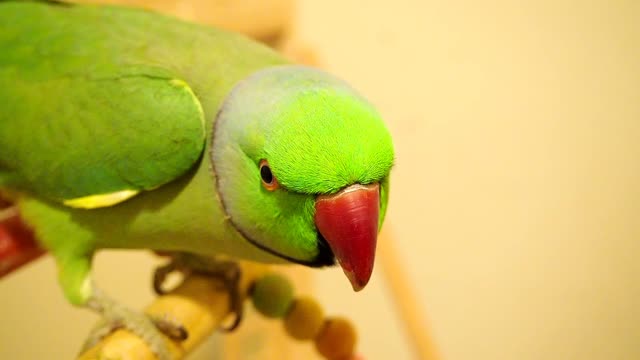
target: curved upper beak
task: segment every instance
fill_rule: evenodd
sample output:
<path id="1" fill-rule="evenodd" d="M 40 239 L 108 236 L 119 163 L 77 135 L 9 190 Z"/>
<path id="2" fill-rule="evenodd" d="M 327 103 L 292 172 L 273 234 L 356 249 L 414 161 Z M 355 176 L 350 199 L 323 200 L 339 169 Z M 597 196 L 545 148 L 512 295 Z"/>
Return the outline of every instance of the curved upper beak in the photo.
<path id="1" fill-rule="evenodd" d="M 326 240 L 356 292 L 363 289 L 369 280 L 373 269 L 378 231 L 380 200 L 379 183 L 365 185 L 357 184 L 346 187 L 336 194 L 319 196 L 316 201 L 315 208 L 315 224 L 321 234 Z"/>

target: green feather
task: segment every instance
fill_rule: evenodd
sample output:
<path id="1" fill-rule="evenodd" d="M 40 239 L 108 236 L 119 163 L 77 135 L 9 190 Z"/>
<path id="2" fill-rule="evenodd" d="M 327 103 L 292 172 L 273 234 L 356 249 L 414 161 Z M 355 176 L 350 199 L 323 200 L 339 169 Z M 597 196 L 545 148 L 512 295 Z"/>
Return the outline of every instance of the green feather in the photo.
<path id="1" fill-rule="evenodd" d="M 35 3 L 3 3 L 0 18 L 0 96 L 5 103 L 0 114 L 0 166 L 9 170 L 22 189 L 53 200 L 62 201 L 128 190 L 151 190 L 178 177 L 194 165 L 204 148 L 204 122 L 201 101 L 209 100 L 208 109 L 217 106 L 218 94 L 209 90 L 202 92 L 213 96 L 197 99 L 188 82 L 214 84 L 213 89 L 225 88 L 219 76 L 204 78 L 208 72 L 194 74 L 194 69 L 230 67 L 220 56 L 231 56 L 235 49 L 230 48 L 235 38 L 226 34 L 144 12 L 118 8 L 83 6 L 52 6 Z M 207 57 L 208 61 L 196 61 L 196 53 L 207 47 L 221 55 Z M 155 37 L 149 37 L 147 31 L 155 32 Z M 183 45 L 183 39 L 191 40 Z"/>
<path id="2" fill-rule="evenodd" d="M 381 220 L 386 209 L 388 177 L 394 157 L 390 135 L 376 111 L 358 93 L 343 82 L 321 71 L 299 66 L 273 67 L 257 72 L 236 86 L 223 105 L 216 127 L 212 158 L 218 177 L 218 187 L 232 222 L 250 239 L 266 248 L 300 262 L 315 262 L 319 252 L 317 241 L 318 237 L 313 215 L 316 195 L 333 193 L 348 185 L 382 182 Z M 254 180 L 260 177 L 258 163 L 265 158 L 282 188 L 274 193 L 267 191 Z"/>

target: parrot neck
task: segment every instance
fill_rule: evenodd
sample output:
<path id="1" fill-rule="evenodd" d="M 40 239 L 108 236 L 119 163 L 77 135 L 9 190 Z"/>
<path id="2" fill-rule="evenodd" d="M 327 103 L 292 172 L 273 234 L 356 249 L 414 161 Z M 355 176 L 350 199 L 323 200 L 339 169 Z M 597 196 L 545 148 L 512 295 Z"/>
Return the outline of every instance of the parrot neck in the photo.
<path id="1" fill-rule="evenodd" d="M 109 236 L 97 236 L 96 248 L 148 248 L 160 251 L 174 251 L 189 252 L 207 256 L 224 254 L 233 257 L 260 262 L 275 263 L 282 263 L 283 260 L 262 251 L 247 241 L 228 220 L 228 216 L 225 212 L 214 185 L 215 175 L 205 157 L 196 169 L 181 179 L 150 192 L 144 193 L 130 200 L 129 208 L 137 208 L 138 215 L 132 220 L 127 220 L 129 211 L 121 212 L 115 210 L 119 207 L 114 207 L 101 223 L 108 224 L 114 221 L 128 222 L 127 231 L 120 235 L 110 234 L 106 230 L 98 232 Z"/>

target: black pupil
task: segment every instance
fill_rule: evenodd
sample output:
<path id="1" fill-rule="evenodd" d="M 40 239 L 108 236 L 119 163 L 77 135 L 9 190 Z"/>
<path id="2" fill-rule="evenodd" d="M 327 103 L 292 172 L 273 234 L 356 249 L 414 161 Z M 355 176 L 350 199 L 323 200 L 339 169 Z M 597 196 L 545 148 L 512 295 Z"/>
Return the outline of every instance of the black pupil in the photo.
<path id="1" fill-rule="evenodd" d="M 269 167 L 265 165 L 261 167 L 260 171 L 261 177 L 264 182 L 268 184 L 271 184 L 273 180 L 273 175 Z"/>

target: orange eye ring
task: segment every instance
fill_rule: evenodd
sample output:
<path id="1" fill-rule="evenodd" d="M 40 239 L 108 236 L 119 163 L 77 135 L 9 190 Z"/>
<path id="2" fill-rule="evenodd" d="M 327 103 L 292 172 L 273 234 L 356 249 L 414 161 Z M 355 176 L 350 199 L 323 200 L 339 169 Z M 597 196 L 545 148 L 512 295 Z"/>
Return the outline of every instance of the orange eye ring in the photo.
<path id="1" fill-rule="evenodd" d="M 262 184 L 265 189 L 269 191 L 274 191 L 279 188 L 279 184 L 276 178 L 271 171 L 268 161 L 266 159 L 262 159 L 259 164 L 259 167 Z"/>

